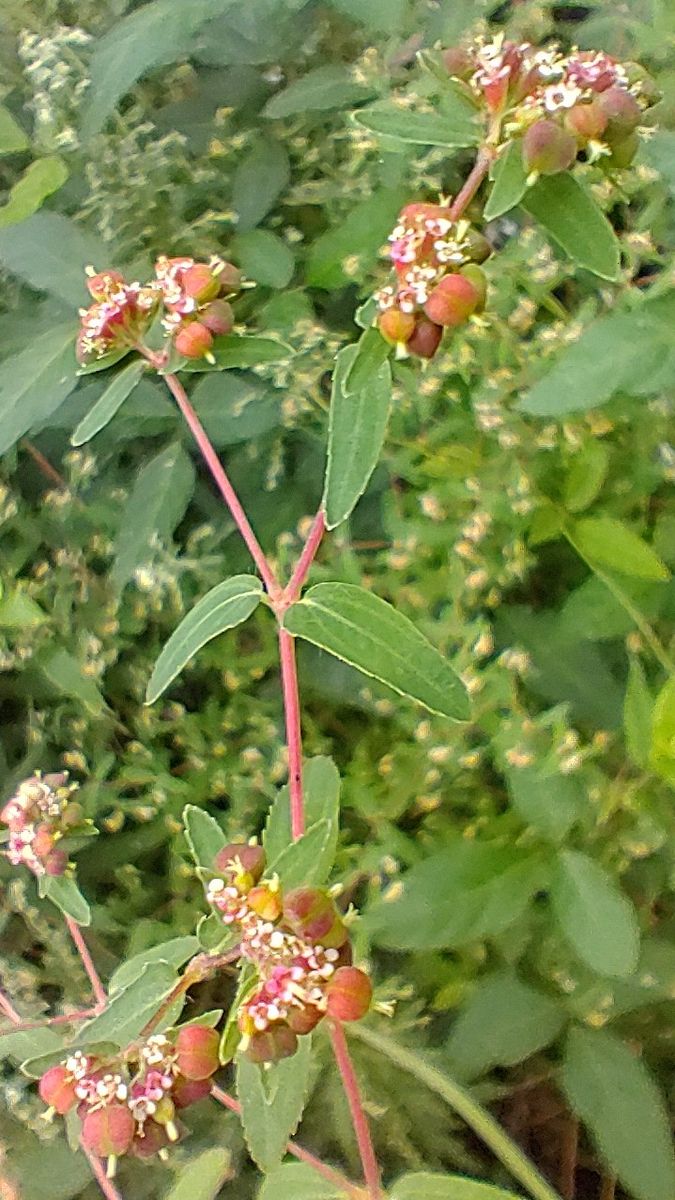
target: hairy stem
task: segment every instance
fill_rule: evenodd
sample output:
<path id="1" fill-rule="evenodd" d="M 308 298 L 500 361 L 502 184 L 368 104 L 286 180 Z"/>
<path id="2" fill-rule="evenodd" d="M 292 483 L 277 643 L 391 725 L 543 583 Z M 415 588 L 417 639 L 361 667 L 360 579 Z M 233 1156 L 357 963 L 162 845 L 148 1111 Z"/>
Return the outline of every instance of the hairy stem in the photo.
<path id="1" fill-rule="evenodd" d="M 461 1086 L 427 1062 L 418 1052 L 413 1052 L 366 1027 L 355 1023 L 352 1031 L 354 1036 L 414 1077 L 443 1099 L 493 1152 L 514 1178 L 518 1180 L 536 1200 L 560 1200 L 560 1196 L 550 1186 L 527 1157 L 505 1132 L 494 1118 Z"/>
<path id="2" fill-rule="evenodd" d="M 291 831 L 293 840 L 297 840 L 304 832 L 305 826 L 302 763 L 302 746 L 301 723 L 295 644 L 293 637 L 280 626 L 278 632 L 282 685 L 288 754 L 289 789 L 290 799 Z"/>
<path id="3" fill-rule="evenodd" d="M 20 1017 L 14 1028 L 0 1031 L 0 1039 L 15 1032 L 27 1032 L 36 1029 L 81 1022 L 97 1015 L 101 1012 L 101 1006 L 96 1006 L 66 1014 L 62 1014 L 33 1021 L 23 1021 Z"/>
<path id="4" fill-rule="evenodd" d="M 171 990 L 147 1023 L 142 1027 L 137 1039 L 142 1040 L 150 1035 L 173 1005 L 175 1001 L 185 994 L 193 985 L 206 979 L 218 969 L 236 963 L 240 957 L 241 949 L 238 943 L 233 949 L 218 955 L 199 954 L 188 963 L 182 977 Z"/>
<path id="5" fill-rule="evenodd" d="M 454 221 L 458 220 L 474 197 L 487 174 L 494 155 L 488 147 L 482 147 L 479 151 L 473 167 L 465 182 L 455 198 L 449 210 L 449 218 Z"/>
<path id="6" fill-rule="evenodd" d="M 367 1118 L 363 1108 L 358 1082 L 350 1056 L 342 1024 L 331 1020 L 329 1030 L 334 1054 L 349 1107 L 363 1169 L 366 1186 L 370 1200 L 378 1200 L 381 1195 L 380 1173 L 372 1142 Z"/>
<path id="7" fill-rule="evenodd" d="M 97 1008 L 103 1009 L 107 1002 L 107 994 L 92 959 L 81 932 L 80 928 L 72 918 L 66 916 L 65 920 L 70 934 L 91 984 Z"/>
<path id="8" fill-rule="evenodd" d="M 285 592 L 285 599 L 291 603 L 297 599 L 304 584 L 326 529 L 324 515 L 321 509 L 316 515 L 312 523 L 306 542 Z"/>
<path id="9" fill-rule="evenodd" d="M 121 1194 L 113 1183 L 111 1179 L 108 1178 L 100 1160 L 83 1146 L 83 1150 L 88 1160 L 93 1173 L 104 1197 L 108 1200 L 123 1200 Z"/>

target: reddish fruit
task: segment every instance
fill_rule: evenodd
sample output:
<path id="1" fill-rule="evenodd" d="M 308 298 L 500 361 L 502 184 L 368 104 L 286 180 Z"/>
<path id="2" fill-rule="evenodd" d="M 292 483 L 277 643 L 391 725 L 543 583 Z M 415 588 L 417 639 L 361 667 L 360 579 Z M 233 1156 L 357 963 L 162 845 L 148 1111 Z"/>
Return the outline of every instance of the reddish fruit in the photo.
<path id="1" fill-rule="evenodd" d="M 566 113 L 565 122 L 570 133 L 583 140 L 598 140 L 605 131 L 608 119 L 598 100 L 595 99 L 588 103 L 577 104 Z"/>
<path id="2" fill-rule="evenodd" d="M 542 119 L 530 126 L 524 134 L 522 145 L 523 164 L 528 174 L 534 172 L 544 175 L 552 175 L 566 170 L 575 161 L 577 153 L 577 145 L 575 137 L 552 120 Z"/>
<path id="3" fill-rule="evenodd" d="M 302 1035 L 308 1035 L 319 1023 L 323 1019 L 324 1013 L 313 1006 L 307 1005 L 303 1007 L 293 1007 L 290 1009 L 286 1019 L 290 1028 L 295 1034 Z"/>
<path id="4" fill-rule="evenodd" d="M 201 303 L 205 303 L 216 298 L 220 290 L 220 283 L 210 267 L 204 263 L 197 263 L 187 269 L 182 275 L 181 288 L 184 293 Z"/>
<path id="5" fill-rule="evenodd" d="M 61 816 L 61 826 L 68 829 L 78 826 L 84 822 L 84 812 L 82 807 L 78 802 L 72 801 L 68 803 Z"/>
<path id="6" fill-rule="evenodd" d="M 408 351 L 419 357 L 426 359 L 433 358 L 439 346 L 444 328 L 422 316 L 418 316 L 414 332 L 407 344 Z"/>
<path id="7" fill-rule="evenodd" d="M 32 848 L 35 854 L 39 859 L 43 859 L 47 857 L 54 846 L 54 836 L 48 824 L 39 824 L 36 829 L 32 844 Z"/>
<path id="8" fill-rule="evenodd" d="M 44 1103 L 61 1115 L 65 1115 L 76 1103 L 75 1082 L 64 1065 L 57 1065 L 47 1070 L 40 1079 L 38 1087 L 39 1094 Z"/>
<path id="9" fill-rule="evenodd" d="M 187 1079 L 180 1076 L 174 1082 L 171 1095 L 176 1108 L 183 1109 L 209 1096 L 211 1089 L 210 1079 L 196 1080 Z"/>
<path id="10" fill-rule="evenodd" d="M 98 273 L 88 277 L 86 281 L 86 285 L 93 299 L 98 302 L 104 301 L 110 292 L 114 290 L 115 285 L 124 285 L 124 277 L 118 270 L 111 270 Z"/>
<path id="11" fill-rule="evenodd" d="M 361 1019 L 369 1010 L 372 999 L 372 985 L 368 976 L 356 967 L 340 967 L 330 981 L 326 990 L 328 1015 L 340 1021 L 348 1022 Z"/>
<path id="12" fill-rule="evenodd" d="M 274 922 L 281 916 L 282 907 L 281 897 L 278 889 L 274 891 L 267 883 L 251 888 L 246 897 L 249 907 L 264 920 Z"/>
<path id="13" fill-rule="evenodd" d="M 122 1103 L 113 1103 L 103 1108 L 88 1112 L 84 1118 L 81 1131 L 81 1140 L 86 1149 L 99 1157 L 114 1157 L 125 1154 L 131 1147 L 135 1131 L 135 1121 L 130 1109 Z"/>
<path id="14" fill-rule="evenodd" d="M 625 89 L 618 87 L 611 87 L 599 95 L 597 102 L 606 118 L 606 132 L 609 139 L 616 137 L 620 139 L 634 131 L 640 122 L 642 114 L 640 106 L 634 96 Z"/>
<path id="15" fill-rule="evenodd" d="M 209 1078 L 219 1067 L 219 1034 L 208 1026 L 188 1025 L 180 1029 L 176 1040 L 177 1060 L 178 1069 L 185 1078 L 198 1081 Z"/>
<path id="16" fill-rule="evenodd" d="M 380 313 L 378 319 L 378 329 L 387 342 L 394 344 L 406 343 L 413 334 L 415 326 L 415 320 L 412 314 L 405 313 L 396 307 L 391 307 Z"/>
<path id="17" fill-rule="evenodd" d="M 247 874 L 256 882 L 261 878 L 265 865 L 265 856 L 263 848 L 258 844 L 236 843 L 230 843 L 219 851 L 214 861 L 214 867 L 218 872 L 227 873 L 243 870 Z"/>
<path id="18" fill-rule="evenodd" d="M 456 78 L 467 80 L 472 74 L 474 70 L 474 63 L 472 57 L 468 51 L 460 47 L 451 47 L 443 52 L 442 59 L 445 66 L 449 74 Z"/>
<path id="19" fill-rule="evenodd" d="M 213 335 L 224 335 L 230 333 L 234 325 L 234 314 L 230 304 L 226 300 L 216 299 L 207 305 L 199 314 L 200 321 Z"/>
<path id="20" fill-rule="evenodd" d="M 274 1062 L 292 1056 L 297 1050 L 297 1036 L 288 1025 L 280 1023 L 263 1032 L 258 1032 L 252 1035 L 245 1050 L 246 1056 L 252 1061 L 258 1063 Z"/>
<path id="21" fill-rule="evenodd" d="M 433 322 L 444 327 L 455 327 L 464 323 L 476 310 L 480 301 L 480 293 L 476 286 L 463 274 L 457 273 L 444 276 L 429 297 L 424 307 L 427 317 Z"/>
<path id="22" fill-rule="evenodd" d="M 134 1156 L 144 1159 L 151 1157 L 166 1147 L 169 1143 L 169 1138 L 166 1129 L 161 1125 L 152 1120 L 146 1120 L 143 1125 L 143 1132 L 137 1132 L 132 1142 L 131 1151 Z"/>
<path id="23" fill-rule="evenodd" d="M 315 888 L 301 887 L 292 890 L 286 894 L 283 900 L 283 919 L 294 934 L 315 945 L 320 945 L 325 948 L 340 948 L 348 938 L 348 934 L 332 900 L 327 893 Z"/>
<path id="24" fill-rule="evenodd" d="M 241 290 L 243 279 L 243 274 L 239 269 L 229 262 L 225 262 L 222 266 L 221 270 L 217 272 L 216 277 L 218 281 L 221 294 L 232 294 Z"/>
<path id="25" fill-rule="evenodd" d="M 59 876 L 64 874 L 68 866 L 68 856 L 65 850 L 59 849 L 54 849 L 48 855 L 43 864 L 45 873 L 51 877 Z"/>
<path id="26" fill-rule="evenodd" d="M 198 321 L 194 321 L 181 327 L 175 337 L 175 346 L 178 353 L 187 358 L 199 358 L 205 356 L 209 351 L 213 341 L 213 336 L 207 327 Z"/>

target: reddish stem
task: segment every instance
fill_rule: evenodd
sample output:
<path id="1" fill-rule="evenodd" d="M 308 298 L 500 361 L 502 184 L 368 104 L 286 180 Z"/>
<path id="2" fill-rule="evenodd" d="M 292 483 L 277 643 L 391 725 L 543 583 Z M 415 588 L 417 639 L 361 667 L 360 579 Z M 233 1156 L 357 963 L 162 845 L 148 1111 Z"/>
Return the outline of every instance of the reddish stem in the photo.
<path id="1" fill-rule="evenodd" d="M 10 1001 L 0 989 L 0 1009 L 15 1026 L 21 1024 L 22 1018 Z M 4 1031 L 4 1033 L 13 1032 L 15 1031 Z M 5 1034 L 0 1034 L 1 1037 Z"/>
<path id="2" fill-rule="evenodd" d="M 283 628 L 279 626 L 278 634 L 288 756 L 291 830 L 293 840 L 297 840 L 304 832 L 305 825 L 302 771 L 302 742 L 300 709 L 295 646 L 293 637 Z"/>
<path id="3" fill-rule="evenodd" d="M 88 1160 L 97 1182 L 106 1200 L 123 1200 L 121 1194 L 111 1180 L 107 1176 L 100 1160 L 87 1149 L 83 1145 L 82 1148 Z"/>
<path id="4" fill-rule="evenodd" d="M 280 591 L 278 581 L 261 547 L 235 491 L 211 443 L 178 378 L 172 374 L 166 374 L 164 379 L 193 435 L 203 457 L 242 537 L 256 565 L 271 598 L 278 598 Z"/>
<path id="5" fill-rule="evenodd" d="M 97 1008 L 103 1009 L 107 1002 L 107 994 L 94 964 L 79 927 L 73 919 L 66 916 L 65 918 L 68 929 L 82 962 L 84 968 L 91 983 Z"/>
<path id="6" fill-rule="evenodd" d="M 489 148 L 482 147 L 479 151 L 473 167 L 465 182 L 452 203 L 448 216 L 451 220 L 456 221 L 463 213 L 468 205 L 475 195 L 487 174 L 494 155 Z"/>
<path id="7" fill-rule="evenodd" d="M 330 1021 L 329 1025 L 332 1047 L 348 1103 L 363 1168 L 365 1182 L 370 1200 L 378 1200 L 381 1196 L 380 1173 L 372 1142 L 367 1118 L 363 1108 L 358 1082 L 349 1053 L 342 1025 L 337 1021 Z"/>
<path id="8" fill-rule="evenodd" d="M 321 509 L 315 516 L 302 552 L 284 594 L 286 600 L 291 603 L 297 599 L 304 584 L 323 537 L 326 527 L 323 513 Z"/>
<path id="9" fill-rule="evenodd" d="M 59 1025 L 79 1022 L 99 1014 L 101 1010 L 100 1005 L 84 1010 L 78 1010 L 69 1014 L 61 1014 L 36 1021 L 23 1021 L 19 1017 L 19 1021 L 14 1029 L 0 1031 L 0 1038 L 16 1032 L 22 1032 Z"/>

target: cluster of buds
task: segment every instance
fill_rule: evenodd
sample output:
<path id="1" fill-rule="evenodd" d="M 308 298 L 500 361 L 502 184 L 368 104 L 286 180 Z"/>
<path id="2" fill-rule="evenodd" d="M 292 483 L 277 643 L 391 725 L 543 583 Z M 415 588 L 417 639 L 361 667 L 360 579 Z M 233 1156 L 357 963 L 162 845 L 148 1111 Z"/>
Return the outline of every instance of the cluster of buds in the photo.
<path id="1" fill-rule="evenodd" d="M 146 334 L 160 311 L 162 327 L 180 355 L 187 358 L 210 358 L 214 336 L 231 333 L 234 323 L 234 314 L 226 297 L 234 296 L 242 287 L 242 274 L 235 266 L 215 256 L 207 263 L 188 258 L 169 258 L 162 256 L 156 262 L 154 279 L 145 284 L 125 282 L 121 272 L 113 270 L 97 273 L 91 268 L 87 269 L 87 286 L 94 302 L 89 308 L 80 310 L 80 328 L 76 348 L 77 360 L 84 366 L 140 347 Z"/>
<path id="2" fill-rule="evenodd" d="M 195 1024 L 182 1026 L 173 1040 L 163 1035 L 152 1035 L 141 1045 L 114 1059 L 101 1060 L 78 1051 L 45 1072 L 39 1082 L 39 1095 L 48 1106 L 47 1119 L 75 1110 L 81 1123 L 80 1138 L 82 1145 L 92 1154 L 108 1160 L 108 1174 L 113 1175 L 117 1158 L 128 1153 L 145 1159 L 158 1154 L 165 1157 L 169 1145 L 179 1140 L 183 1132 L 177 1113 L 210 1094 L 212 1077 L 219 1065 L 219 1035 L 211 1027 Z"/>
<path id="3" fill-rule="evenodd" d="M 297 1050 L 297 1037 L 310 1033 L 326 1014 L 336 1020 L 347 1021 L 361 1019 L 371 1006 L 372 986 L 368 976 L 353 965 L 347 927 L 328 892 L 308 886 L 282 891 L 278 878 L 263 879 L 265 861 L 263 849 L 258 845 L 232 844 L 225 847 L 216 858 L 215 867 L 220 874 L 209 882 L 206 896 L 226 925 L 238 927 L 241 958 L 255 967 L 255 984 L 236 1012 L 242 1051 L 253 1061 L 266 1064 L 292 1055 Z"/>
<path id="4" fill-rule="evenodd" d="M 376 294 L 379 311 L 376 323 L 383 337 L 396 346 L 398 355 L 410 353 L 423 358 L 432 358 L 439 346 L 444 329 L 460 326 L 484 308 L 487 285 L 485 274 L 479 265 L 492 253 L 490 243 L 464 219 L 452 220 L 449 204 L 413 203 L 402 209 L 389 240 L 389 253 L 395 272 L 395 283 L 382 288 Z"/>
<path id="5" fill-rule="evenodd" d="M 0 819 L 8 828 L 6 855 L 11 864 L 27 866 L 36 876 L 60 876 L 68 868 L 68 855 L 63 839 L 73 838 L 90 827 L 91 823 L 85 819 L 80 804 L 71 798 L 79 785 L 68 782 L 68 773 L 44 774 L 38 773 L 20 784 L 16 792 L 5 805 L 0 813 Z"/>
<path id="6" fill-rule="evenodd" d="M 633 160 L 638 144 L 637 129 L 645 109 L 659 98 L 653 82 L 638 64 L 620 63 L 602 51 L 573 51 L 565 56 L 556 46 L 538 49 L 528 43 L 506 42 L 501 34 L 492 40 L 477 39 L 467 48 L 453 48 L 444 52 L 444 63 L 450 74 L 461 81 L 473 98 L 484 105 L 491 117 L 500 120 L 501 136 L 506 142 L 522 136 L 523 163 L 532 181 L 540 174 L 549 175 L 568 169 L 582 152 L 589 161 L 601 160 L 611 167 L 625 167 Z"/>

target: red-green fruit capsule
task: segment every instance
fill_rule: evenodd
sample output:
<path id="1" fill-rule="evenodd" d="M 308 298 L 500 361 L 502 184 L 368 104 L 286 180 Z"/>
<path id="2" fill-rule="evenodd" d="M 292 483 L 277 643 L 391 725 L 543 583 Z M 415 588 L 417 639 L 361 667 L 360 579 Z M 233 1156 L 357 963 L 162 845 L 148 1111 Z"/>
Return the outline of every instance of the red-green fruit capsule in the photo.
<path id="1" fill-rule="evenodd" d="M 280 892 L 266 884 L 262 884 L 252 888 L 247 894 L 246 900 L 249 907 L 265 921 L 272 922 L 276 921 L 281 914 L 282 904 Z"/>
<path id="2" fill-rule="evenodd" d="M 253 1062 L 260 1063 L 275 1062 L 293 1055 L 297 1049 L 297 1037 L 287 1024 L 278 1024 L 263 1032 L 258 1032 L 252 1035 L 245 1050 L 246 1057 Z"/>
<path id="3" fill-rule="evenodd" d="M 466 236 L 467 247 L 465 252 L 472 262 L 477 263 L 482 263 L 492 254 L 493 248 L 488 239 L 482 234 L 476 230 L 470 229 Z"/>
<path id="4" fill-rule="evenodd" d="M 466 80 L 470 77 L 474 70 L 474 62 L 469 52 L 461 47 L 451 47 L 443 52 L 442 59 L 445 66 L 449 74 L 453 77 Z"/>
<path id="5" fill-rule="evenodd" d="M 204 357 L 210 350 L 213 340 L 213 336 L 207 327 L 198 321 L 194 321 L 181 327 L 175 337 L 175 346 L 178 353 L 187 358 L 197 358 Z"/>
<path id="6" fill-rule="evenodd" d="M 174 1083 L 171 1094 L 176 1109 L 183 1109 L 209 1096 L 211 1089 L 211 1079 L 191 1080 L 178 1076 Z"/>
<path id="7" fill-rule="evenodd" d="M 415 317 L 411 314 L 405 313 L 394 306 L 385 310 L 379 314 L 377 324 L 380 332 L 387 342 L 394 344 L 406 343 L 413 334 L 415 326 Z"/>
<path id="8" fill-rule="evenodd" d="M 65 1115 L 76 1103 L 75 1082 L 64 1065 L 56 1065 L 46 1071 L 40 1079 L 38 1087 L 39 1094 L 44 1103 L 61 1115 Z"/>
<path id="9" fill-rule="evenodd" d="M 327 893 L 315 888 L 301 887 L 292 890 L 285 895 L 283 901 L 283 919 L 294 934 L 314 945 L 320 945 L 327 949 L 338 949 L 348 939 L 348 934 L 331 898 Z"/>
<path id="10" fill-rule="evenodd" d="M 329 982 L 326 990 L 328 1015 L 340 1021 L 353 1021 L 361 1019 L 368 1012 L 372 999 L 372 985 L 368 976 L 361 970 L 352 966 L 339 968 Z"/>
<path id="11" fill-rule="evenodd" d="M 462 272 L 444 276 L 429 297 L 424 307 L 427 317 L 433 322 L 444 327 L 456 327 L 464 323 L 476 310 L 480 301 L 480 291 Z"/>
<path id="12" fill-rule="evenodd" d="M 468 264 L 460 269 L 459 274 L 470 282 L 475 289 L 478 295 L 478 300 L 474 312 L 479 313 L 484 310 L 487 293 L 487 277 L 485 273 L 478 265 L 472 264 Z"/>
<path id="13" fill-rule="evenodd" d="M 169 1138 L 165 1127 L 151 1120 L 144 1121 L 142 1135 L 139 1130 L 132 1141 L 131 1151 L 133 1155 L 142 1159 L 150 1158 L 169 1145 Z"/>
<path id="14" fill-rule="evenodd" d="M 523 164 L 528 174 L 534 172 L 544 175 L 552 175 L 563 171 L 570 167 L 577 157 L 577 143 L 574 136 L 553 121 L 543 118 L 530 126 L 523 136 L 522 151 Z"/>
<path id="15" fill-rule="evenodd" d="M 286 1020 L 289 1026 L 293 1032 L 299 1035 L 308 1035 L 319 1023 L 323 1019 L 324 1013 L 315 1007 L 310 1005 L 306 1005 L 302 1007 L 293 1007 L 289 1010 Z"/>
<path id="16" fill-rule="evenodd" d="M 103 1108 L 88 1112 L 82 1123 L 81 1140 L 87 1150 L 99 1157 L 115 1157 L 125 1154 L 131 1147 L 135 1131 L 135 1120 L 129 1108 L 121 1103 L 113 1103 Z"/>
<path id="17" fill-rule="evenodd" d="M 235 293 L 241 290 L 243 279 L 243 273 L 231 263 L 225 262 L 220 270 L 215 274 L 219 284 L 220 294 L 226 295 Z"/>
<path id="18" fill-rule="evenodd" d="M 209 1078 L 219 1067 L 219 1034 L 208 1026 L 188 1025 L 180 1029 L 176 1040 L 177 1064 L 180 1073 L 186 1078 L 192 1080 L 203 1080 Z"/>
<path id="19" fill-rule="evenodd" d="M 236 843 L 231 843 L 222 848 L 215 857 L 214 864 L 215 870 L 224 873 L 236 873 L 241 869 L 256 882 L 261 878 L 265 865 L 265 856 L 263 848 L 258 844 Z"/>
<path id="20" fill-rule="evenodd" d="M 568 131 L 583 142 L 600 138 L 606 129 L 608 119 L 597 97 L 590 102 L 577 104 L 566 113 L 565 122 Z"/>
<path id="21" fill-rule="evenodd" d="M 32 848 L 36 856 L 40 859 L 46 858 L 54 846 L 54 836 L 48 824 L 41 824 L 37 826 L 32 843 Z"/>
<path id="22" fill-rule="evenodd" d="M 113 270 L 93 274 L 86 279 L 86 285 L 93 299 L 98 302 L 104 301 L 111 292 L 114 292 L 116 286 L 124 283 L 124 277 L 119 271 Z"/>
<path id="23" fill-rule="evenodd" d="M 424 359 L 432 359 L 439 348 L 444 328 L 422 316 L 418 316 L 414 332 L 407 345 L 407 350 L 411 353 Z"/>
<path id="24" fill-rule="evenodd" d="M 624 169 L 631 165 L 639 148 L 640 140 L 635 131 L 621 139 L 611 143 L 611 154 L 600 159 L 600 165 L 615 169 Z"/>
<path id="25" fill-rule="evenodd" d="M 642 114 L 640 106 L 634 96 L 625 89 L 618 87 L 611 87 L 600 94 L 597 101 L 606 118 L 606 132 L 609 139 L 616 137 L 621 138 L 634 131 L 640 122 Z"/>
<path id="26" fill-rule="evenodd" d="M 71 801 L 66 806 L 61 816 L 61 824 L 63 828 L 70 829 L 83 823 L 84 819 L 84 811 L 81 805 L 75 801 Z"/>
<path id="27" fill-rule="evenodd" d="M 234 314 L 231 306 L 226 300 L 216 299 L 207 305 L 199 314 L 200 321 L 212 334 L 221 336 L 230 333 L 234 325 Z"/>
<path id="28" fill-rule="evenodd" d="M 220 290 L 220 283 L 210 267 L 204 263 L 197 263 L 187 269 L 182 276 L 181 287 L 185 294 L 192 297 L 200 303 L 204 303 L 217 297 Z"/>
<path id="29" fill-rule="evenodd" d="M 51 877 L 60 876 L 64 874 L 68 866 L 68 856 L 65 850 L 59 849 L 54 849 L 48 855 L 43 864 L 45 873 Z"/>

